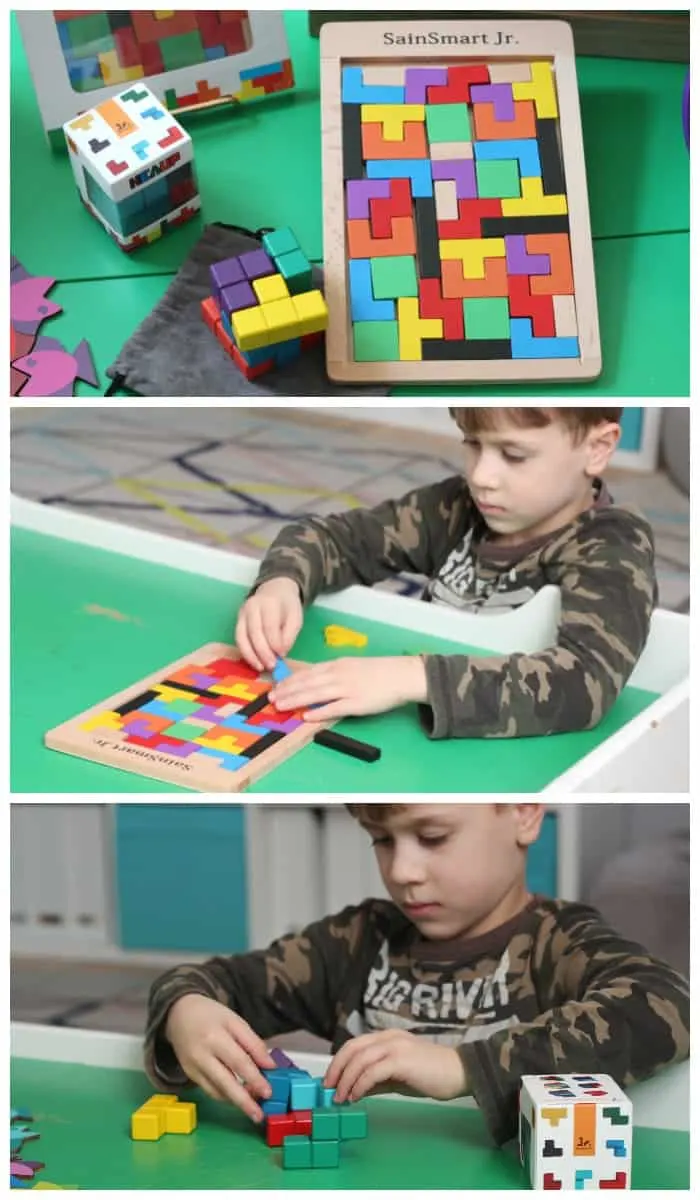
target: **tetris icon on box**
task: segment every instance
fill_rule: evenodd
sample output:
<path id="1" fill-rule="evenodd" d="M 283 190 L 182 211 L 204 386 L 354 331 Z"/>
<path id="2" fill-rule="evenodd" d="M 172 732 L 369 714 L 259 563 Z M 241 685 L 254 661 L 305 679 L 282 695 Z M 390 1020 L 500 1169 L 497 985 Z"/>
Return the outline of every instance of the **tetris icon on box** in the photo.
<path id="1" fill-rule="evenodd" d="M 519 1131 L 520 1157 L 531 1185 L 536 1190 L 570 1190 L 629 1189 L 632 1145 L 632 1103 L 611 1077 L 604 1074 L 578 1075 L 524 1075 L 521 1082 Z"/>
<path id="2" fill-rule="evenodd" d="M 82 201 L 122 248 L 129 251 L 158 239 L 167 228 L 181 224 L 196 214 L 200 204 L 193 164 L 192 139 L 149 90 L 138 82 L 127 89 L 66 123 L 64 129 L 76 182 Z"/>

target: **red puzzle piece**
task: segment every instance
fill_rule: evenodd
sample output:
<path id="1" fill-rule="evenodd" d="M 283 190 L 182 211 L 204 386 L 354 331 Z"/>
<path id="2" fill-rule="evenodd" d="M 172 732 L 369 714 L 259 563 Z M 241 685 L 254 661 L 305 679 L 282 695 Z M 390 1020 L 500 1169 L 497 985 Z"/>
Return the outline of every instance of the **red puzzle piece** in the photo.
<path id="1" fill-rule="evenodd" d="M 538 337 L 556 337 L 556 332 L 553 302 L 552 297 L 547 295 L 533 296 L 529 286 L 529 277 L 525 275 L 508 276 L 509 309 L 511 317 L 528 317 L 532 319 L 533 336 Z"/>
<path id="2" fill-rule="evenodd" d="M 392 237 L 391 217 L 412 217 L 413 211 L 410 179 L 390 179 L 390 198 L 370 198 L 369 204 L 370 210 L 370 224 L 373 237 Z"/>
<path id="3" fill-rule="evenodd" d="M 430 86 L 427 90 L 427 104 L 470 103 L 470 88 L 472 84 L 490 84 L 490 77 L 488 69 L 485 65 L 469 65 L 467 66 L 454 66 L 448 67 L 448 86 Z"/>
<path id="4" fill-rule="evenodd" d="M 498 199 L 462 199 L 458 200 L 459 219 L 451 221 L 437 221 L 439 239 L 482 238 L 481 222 L 484 217 L 502 217 L 502 201 Z"/>
<path id="5" fill-rule="evenodd" d="M 443 320 L 443 340 L 464 340 L 464 321 L 462 301 L 458 298 L 444 298 L 442 294 L 440 280 L 434 279 L 419 279 L 419 310 L 421 318 L 435 318 Z"/>

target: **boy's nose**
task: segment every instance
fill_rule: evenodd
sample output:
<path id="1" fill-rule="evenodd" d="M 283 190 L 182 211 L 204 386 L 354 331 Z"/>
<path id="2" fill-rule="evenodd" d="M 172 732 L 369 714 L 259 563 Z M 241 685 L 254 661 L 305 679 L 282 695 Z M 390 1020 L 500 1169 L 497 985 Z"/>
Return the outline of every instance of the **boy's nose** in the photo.
<path id="1" fill-rule="evenodd" d="M 409 855 L 394 855 L 389 871 L 391 880 L 396 886 L 405 886 L 423 881 L 424 873 L 416 859 Z"/>
<path id="2" fill-rule="evenodd" d="M 493 490 L 498 486 L 498 471 L 496 461 L 494 457 L 482 454 L 477 461 L 471 472 L 471 486 L 476 489 Z"/>

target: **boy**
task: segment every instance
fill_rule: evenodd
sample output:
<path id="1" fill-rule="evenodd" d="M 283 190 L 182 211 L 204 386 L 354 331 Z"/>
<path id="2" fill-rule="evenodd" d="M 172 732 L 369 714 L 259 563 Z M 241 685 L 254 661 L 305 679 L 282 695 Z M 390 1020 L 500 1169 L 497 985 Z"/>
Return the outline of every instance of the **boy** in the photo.
<path id="1" fill-rule="evenodd" d="M 167 972 L 150 989 L 145 1068 L 159 1091 L 194 1081 L 215 1098 L 228 1100 L 259 1122 L 262 1115 L 256 1101 L 270 1095 L 261 1069 L 274 1066 L 262 1039 L 300 1028 L 331 1041 L 334 1056 L 324 1078 L 339 1102 L 359 1100 L 371 1092 L 396 1091 L 444 1100 L 471 1094 L 479 1104 L 494 1140 L 501 1145 L 516 1133 L 519 1080 L 524 1073 L 608 1073 L 626 1087 L 689 1055 L 689 1001 L 686 980 L 635 943 L 623 940 L 586 905 L 528 895 L 525 878 L 527 848 L 538 838 L 544 809 L 541 804 L 368 804 L 348 806 L 372 836 L 381 876 L 391 900 L 370 900 L 283 937 L 266 949 Z"/>
<path id="2" fill-rule="evenodd" d="M 360 583 L 370 586 L 403 570 L 428 576 L 424 600 L 472 611 L 492 613 L 522 605 L 547 583 L 559 586 L 562 611 L 555 645 L 539 653 L 498 655 L 434 654 L 390 658 L 347 657 L 296 672 L 271 692 L 271 700 L 282 710 L 310 708 L 304 718 L 311 721 L 374 713 L 416 701 L 424 728 L 431 737 L 522 737 L 593 728 L 615 702 L 644 648 L 657 595 L 652 531 L 642 515 L 615 504 L 601 479 L 619 440 L 622 409 L 592 408 L 452 409 L 465 443 L 465 477 L 455 476 L 376 507 L 300 521 L 283 529 L 265 555 L 253 591 L 240 610 L 235 636 L 240 653 L 255 669 L 271 669 L 276 657 L 288 654 L 302 625 L 304 609 L 321 593 Z"/>

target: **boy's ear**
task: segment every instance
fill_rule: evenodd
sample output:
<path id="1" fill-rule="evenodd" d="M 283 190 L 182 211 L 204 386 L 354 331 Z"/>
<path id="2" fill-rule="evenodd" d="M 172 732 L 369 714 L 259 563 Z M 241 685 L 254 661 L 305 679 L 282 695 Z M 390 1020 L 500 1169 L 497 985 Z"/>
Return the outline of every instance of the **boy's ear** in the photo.
<path id="1" fill-rule="evenodd" d="M 536 842 L 540 834 L 542 823 L 545 813 L 545 805 L 536 803 L 524 803 L 514 805 L 516 812 L 517 832 L 518 844 L 522 847 L 527 847 Z"/>
<path id="2" fill-rule="evenodd" d="M 614 422 L 605 422 L 592 428 L 587 435 L 587 461 L 586 468 L 588 476 L 594 476 L 604 473 L 616 449 L 621 435 L 621 428 L 619 424 Z"/>

